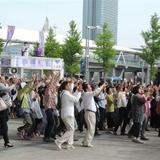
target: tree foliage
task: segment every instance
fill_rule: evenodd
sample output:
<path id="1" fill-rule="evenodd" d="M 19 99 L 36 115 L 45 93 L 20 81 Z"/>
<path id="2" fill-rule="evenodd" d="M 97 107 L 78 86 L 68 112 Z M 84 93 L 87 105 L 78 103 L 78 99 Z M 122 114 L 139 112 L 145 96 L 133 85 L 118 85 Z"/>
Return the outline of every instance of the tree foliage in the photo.
<path id="1" fill-rule="evenodd" d="M 101 33 L 97 35 L 96 42 L 97 47 L 95 51 L 95 53 L 99 62 L 102 63 L 104 70 L 104 72 L 105 73 L 112 67 L 113 63 L 113 58 L 115 57 L 116 53 L 116 52 L 113 48 L 114 43 L 111 31 L 109 29 L 107 24 L 105 23 L 103 26 L 102 31 Z M 104 78 L 106 78 L 105 75 L 106 74 L 104 74 Z"/>
<path id="2" fill-rule="evenodd" d="M 46 57 L 59 58 L 60 58 L 61 52 L 61 48 L 60 44 L 56 41 L 55 35 L 56 36 L 54 32 L 54 29 L 52 28 L 50 28 L 48 34 L 48 36 L 46 40 L 45 46 L 45 50 L 44 52 Z"/>
<path id="3" fill-rule="evenodd" d="M 3 46 L 4 44 L 2 39 L 0 37 L 0 54 L 1 54 L 3 50 Z M 0 30 L 1 28 L 1 23 L 0 25 Z"/>
<path id="4" fill-rule="evenodd" d="M 145 44 L 146 45 L 142 46 L 142 54 L 140 55 L 150 66 L 150 77 L 152 81 L 155 77 L 157 70 L 155 66 L 156 60 L 158 60 L 160 56 L 160 18 L 156 13 L 151 17 L 150 26 L 151 24 L 150 30 L 144 32 L 143 30 L 142 32 L 142 36 L 144 40 Z"/>
<path id="5" fill-rule="evenodd" d="M 64 60 L 65 68 L 65 72 L 72 75 L 80 72 L 80 66 L 79 57 L 77 57 L 77 52 L 80 55 L 82 55 L 82 51 L 81 40 L 80 33 L 78 32 L 76 23 L 73 21 L 72 20 L 69 24 L 70 30 L 69 29 L 68 34 L 65 40 L 64 44 L 62 48 L 62 57 Z"/>

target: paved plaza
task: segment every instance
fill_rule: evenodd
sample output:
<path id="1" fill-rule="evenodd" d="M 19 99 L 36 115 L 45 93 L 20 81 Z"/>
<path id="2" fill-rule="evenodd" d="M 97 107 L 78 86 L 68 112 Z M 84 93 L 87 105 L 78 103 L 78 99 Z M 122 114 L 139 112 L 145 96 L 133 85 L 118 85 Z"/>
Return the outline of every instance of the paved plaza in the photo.
<path id="1" fill-rule="evenodd" d="M 58 151 L 54 143 L 55 142 L 49 143 L 44 143 L 40 137 L 32 139 L 31 141 L 26 141 L 18 140 L 16 134 L 16 130 L 17 126 L 20 126 L 22 122 L 19 120 L 11 120 L 9 123 L 9 132 L 11 141 L 15 146 L 10 149 L 5 149 L 3 146 L 3 142 L 1 138 L 0 143 L 0 160 L 108 160 L 160 160 L 160 139 L 155 131 L 150 131 L 147 136 L 150 138 L 150 141 L 146 141 L 145 144 L 138 144 L 131 142 L 132 141 L 126 137 L 128 136 L 116 136 L 109 134 L 105 132 L 101 132 L 101 136 L 96 136 L 93 143 L 95 148 L 86 148 L 81 146 L 82 139 L 85 133 L 78 134 L 80 133 L 76 132 L 75 137 L 79 140 L 75 142 L 75 150 L 68 150 Z"/>

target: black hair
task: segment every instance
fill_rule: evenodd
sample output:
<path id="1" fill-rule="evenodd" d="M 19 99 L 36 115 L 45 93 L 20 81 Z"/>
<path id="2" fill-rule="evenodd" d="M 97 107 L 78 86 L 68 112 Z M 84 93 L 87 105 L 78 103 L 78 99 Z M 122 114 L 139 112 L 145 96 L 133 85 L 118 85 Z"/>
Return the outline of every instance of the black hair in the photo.
<path id="1" fill-rule="evenodd" d="M 101 81 L 100 83 L 99 81 L 98 87 L 102 86 L 102 85 L 105 83 Z"/>
<path id="2" fill-rule="evenodd" d="M 137 85 L 133 87 L 132 92 L 133 94 L 137 94 L 139 91 L 140 85 Z"/>
<path id="3" fill-rule="evenodd" d="M 88 83 L 84 82 L 82 85 L 82 87 L 85 93 L 86 92 L 87 92 L 88 87 Z"/>
<path id="4" fill-rule="evenodd" d="M 10 78 L 7 76 L 5 76 L 5 80 L 8 80 Z"/>
<path id="5" fill-rule="evenodd" d="M 110 88 L 111 87 L 106 87 L 106 93 L 109 94 Z"/>
<path id="6" fill-rule="evenodd" d="M 68 84 L 70 82 L 67 81 L 63 81 L 60 87 L 59 88 L 60 91 L 65 90 L 65 88 Z"/>

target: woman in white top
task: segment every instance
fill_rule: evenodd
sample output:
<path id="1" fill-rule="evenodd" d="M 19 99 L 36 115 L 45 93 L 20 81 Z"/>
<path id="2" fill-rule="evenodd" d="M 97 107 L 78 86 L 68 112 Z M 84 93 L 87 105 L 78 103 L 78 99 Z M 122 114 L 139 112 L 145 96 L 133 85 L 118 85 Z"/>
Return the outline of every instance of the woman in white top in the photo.
<path id="1" fill-rule="evenodd" d="M 126 110 L 127 103 L 126 92 L 126 88 L 123 86 L 118 86 L 117 88 L 118 92 L 117 99 L 117 112 L 118 120 L 114 129 L 114 135 L 117 135 L 117 131 L 120 126 L 122 126 L 121 129 L 121 135 L 125 135 L 125 129 L 127 125 L 127 108 Z M 123 123 L 123 127 L 122 125 Z"/>
<path id="2" fill-rule="evenodd" d="M 62 147 L 62 144 L 65 142 L 67 142 L 67 149 L 70 148 L 74 149 L 73 143 L 74 129 L 74 104 L 78 102 L 81 96 L 81 92 L 78 92 L 78 88 L 76 94 L 72 95 L 71 90 L 71 86 L 69 82 L 68 81 L 64 81 L 61 87 L 63 91 L 62 91 L 60 96 L 61 98 L 61 117 L 63 121 L 66 128 L 66 131 L 63 136 L 56 140 L 55 141 L 55 142 L 57 146 L 61 151 Z"/>
<path id="3" fill-rule="evenodd" d="M 42 122 L 42 118 L 43 118 L 42 112 L 40 106 L 40 98 L 38 92 L 37 93 L 36 89 L 32 91 L 31 94 L 31 104 L 32 114 L 34 118 L 35 124 L 34 128 L 34 132 L 36 135 L 40 135 L 40 130 Z"/>

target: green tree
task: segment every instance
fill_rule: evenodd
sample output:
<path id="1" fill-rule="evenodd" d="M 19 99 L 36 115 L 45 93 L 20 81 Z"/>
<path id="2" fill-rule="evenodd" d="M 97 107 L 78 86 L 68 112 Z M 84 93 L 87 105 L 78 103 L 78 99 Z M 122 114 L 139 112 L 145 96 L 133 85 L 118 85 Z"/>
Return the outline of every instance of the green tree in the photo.
<path id="1" fill-rule="evenodd" d="M 96 42 L 97 47 L 96 48 L 95 52 L 94 52 L 99 62 L 102 63 L 104 70 L 104 82 L 106 79 L 106 74 L 111 68 L 113 64 L 113 58 L 115 57 L 116 53 L 116 52 L 113 48 L 114 42 L 111 31 L 109 29 L 107 24 L 105 23 L 103 26 L 101 33 L 97 35 Z"/>
<path id="2" fill-rule="evenodd" d="M 3 44 L 4 46 L 3 41 L 0 37 L 0 54 L 1 54 L 3 50 Z M 1 23 L 0 25 L 0 30 L 1 28 Z"/>
<path id="3" fill-rule="evenodd" d="M 65 68 L 65 72 L 72 75 L 80 72 L 80 66 L 79 57 L 77 57 L 77 52 L 80 55 L 82 55 L 82 50 L 80 34 L 77 29 L 76 23 L 73 21 L 72 21 L 69 23 L 70 29 L 68 32 L 68 34 L 65 40 L 65 42 L 62 48 L 63 48 L 62 51 L 62 57 L 64 60 Z"/>
<path id="4" fill-rule="evenodd" d="M 51 28 L 49 30 L 48 36 L 46 40 L 44 53 L 46 57 L 59 58 L 61 54 L 61 48 L 60 44 L 56 41 L 55 35 L 56 36 L 54 32 L 54 30 L 55 29 Z"/>
<path id="5" fill-rule="evenodd" d="M 150 22 L 151 28 L 150 26 L 150 30 L 144 32 L 143 30 L 142 32 L 142 36 L 144 40 L 145 44 L 146 45 L 142 46 L 142 54 L 140 55 L 142 59 L 144 59 L 150 66 L 150 76 L 151 80 L 154 80 L 155 76 L 157 72 L 157 68 L 155 66 L 156 60 L 158 60 L 160 56 L 160 17 L 155 13 L 151 18 Z"/>

